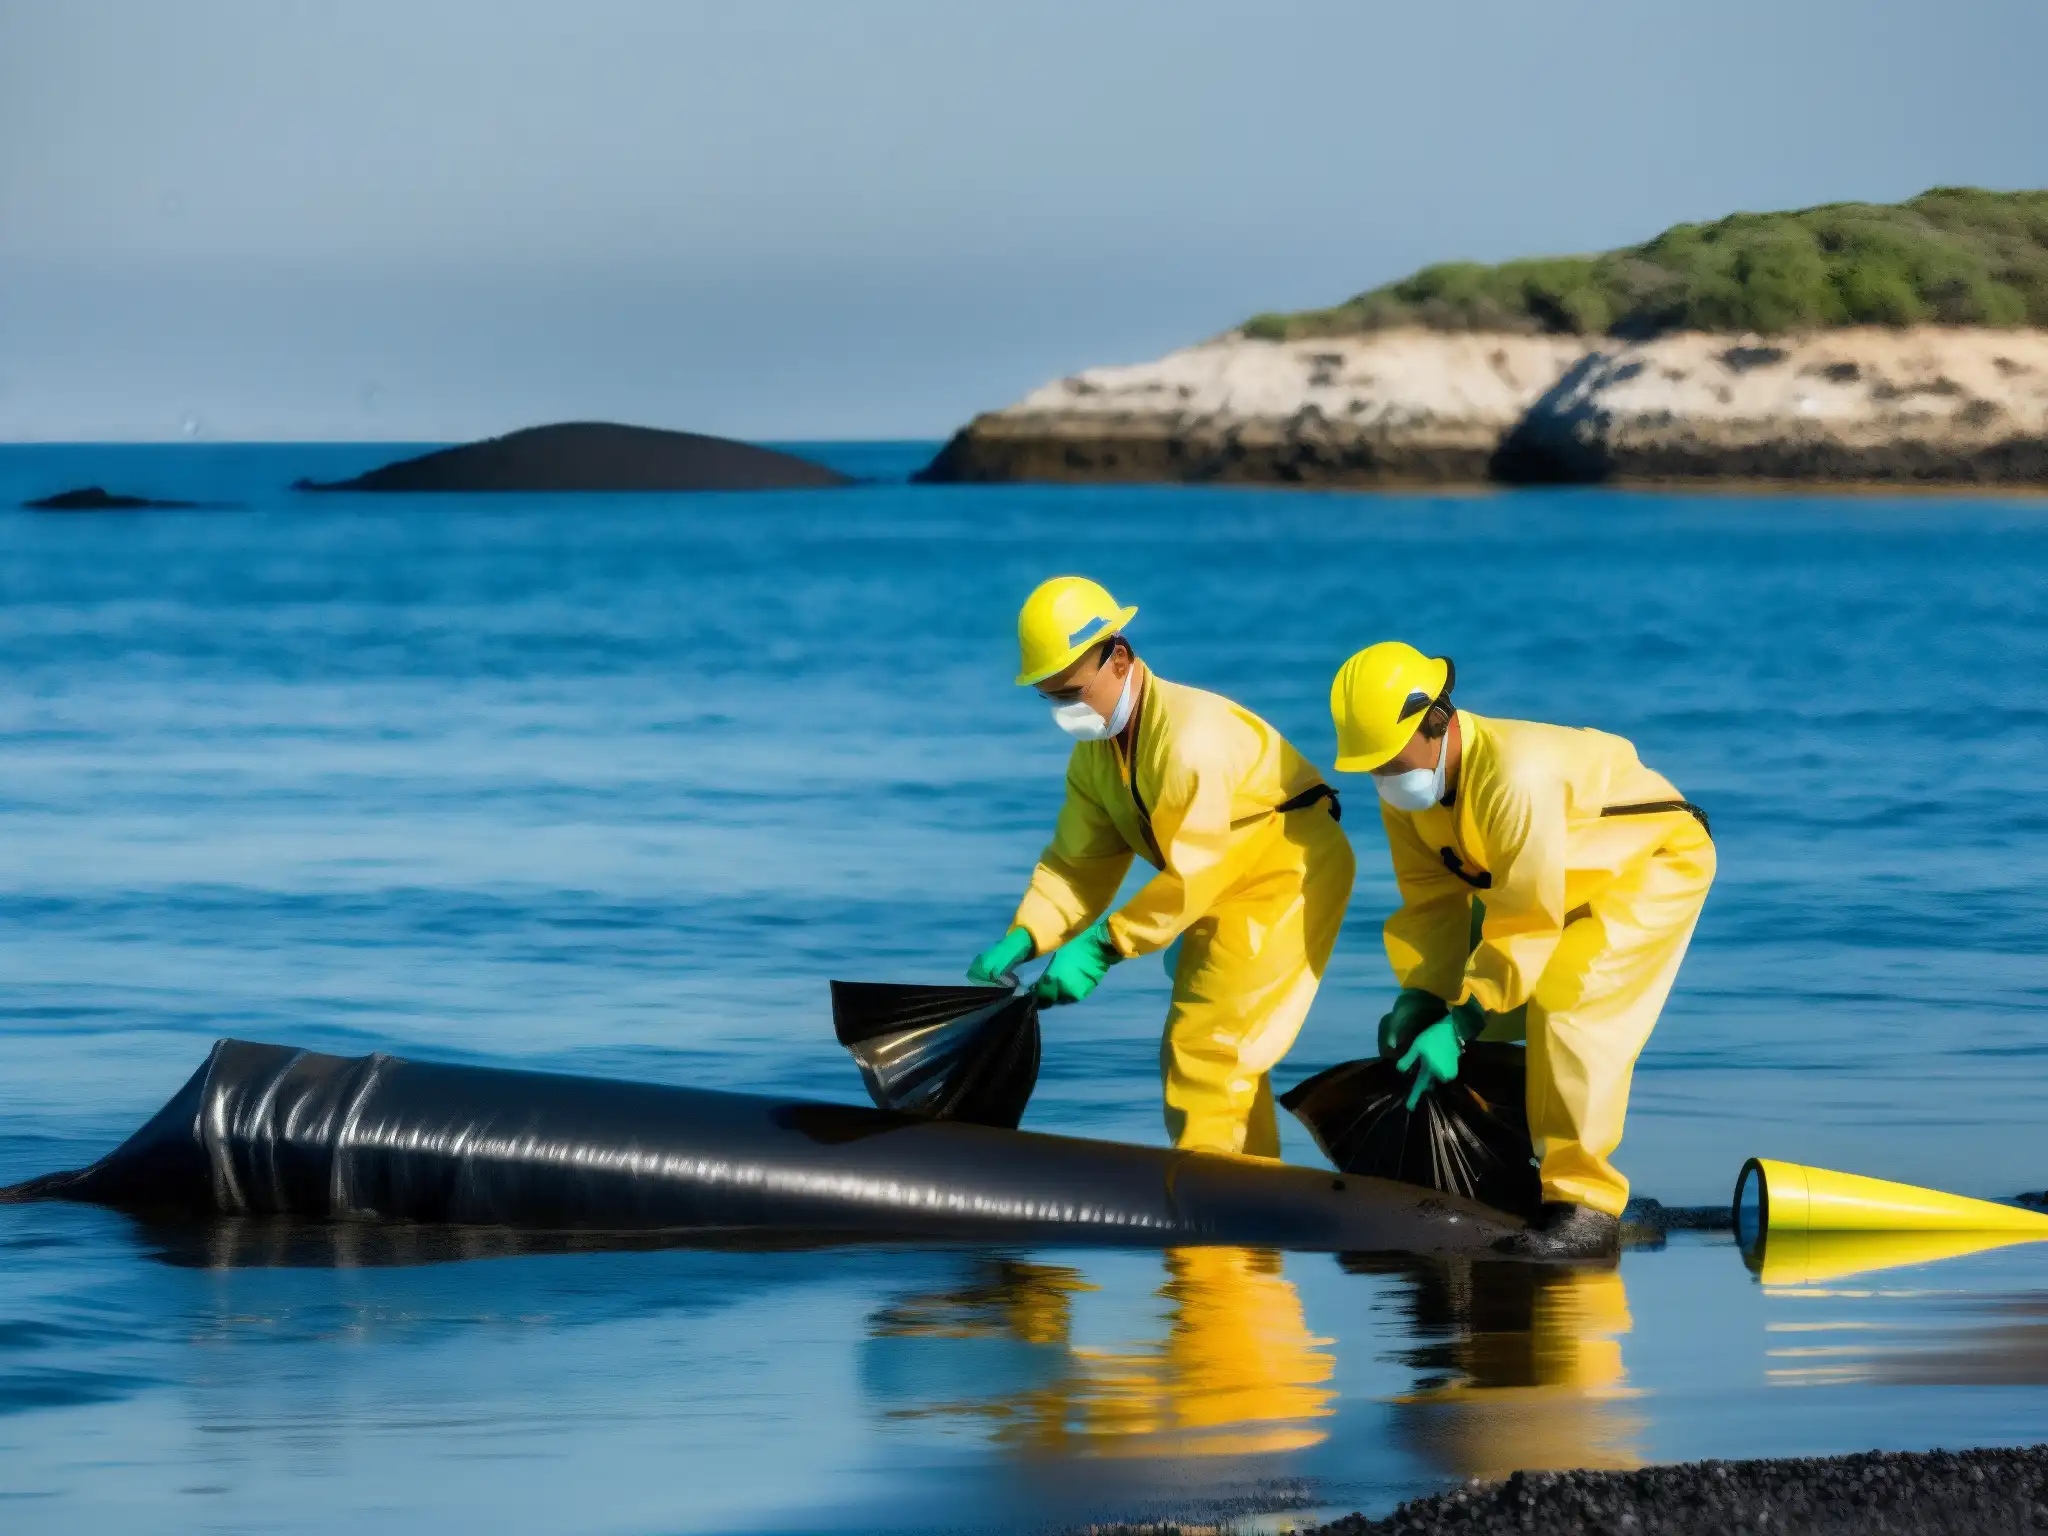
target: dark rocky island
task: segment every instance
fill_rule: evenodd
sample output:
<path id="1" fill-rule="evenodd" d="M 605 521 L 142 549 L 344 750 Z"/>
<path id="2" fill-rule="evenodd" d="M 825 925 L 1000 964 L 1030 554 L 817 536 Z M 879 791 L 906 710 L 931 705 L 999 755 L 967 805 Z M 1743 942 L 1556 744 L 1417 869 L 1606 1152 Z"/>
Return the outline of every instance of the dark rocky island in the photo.
<path id="1" fill-rule="evenodd" d="M 31 510 L 66 511 L 113 511 L 159 509 L 194 509 L 201 504 L 188 501 L 151 498 L 111 493 L 98 485 L 63 492 L 23 502 L 22 507 Z"/>
<path id="2" fill-rule="evenodd" d="M 812 461 L 737 441 L 689 433 L 605 423 L 568 423 L 531 428 L 402 460 L 345 481 L 322 483 L 301 479 L 294 488 L 302 491 L 439 493 L 715 491 L 828 488 L 852 483 L 846 476 Z"/>

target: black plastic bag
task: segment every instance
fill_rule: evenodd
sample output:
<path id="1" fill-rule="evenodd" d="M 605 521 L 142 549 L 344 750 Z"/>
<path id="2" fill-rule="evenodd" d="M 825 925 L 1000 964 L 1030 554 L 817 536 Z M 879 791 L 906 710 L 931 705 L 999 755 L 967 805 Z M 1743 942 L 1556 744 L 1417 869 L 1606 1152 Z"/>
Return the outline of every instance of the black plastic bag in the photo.
<path id="1" fill-rule="evenodd" d="M 1038 1006 L 1032 991 L 982 986 L 930 986 L 832 981 L 832 1003 L 836 1038 L 853 1054 L 875 1105 L 931 1119 L 954 1120 L 1007 1128 L 1017 1127 L 1035 1085 L 1040 1061 Z"/>
<path id="2" fill-rule="evenodd" d="M 1514 1045 L 1481 1041 L 1466 1048 L 1456 1080 L 1431 1087 L 1412 1113 L 1405 1108 L 1412 1076 L 1377 1058 L 1338 1064 L 1285 1092 L 1279 1101 L 1302 1122 L 1334 1165 L 1343 1172 L 1392 1179 L 1472 1198 L 1496 1209 L 1524 1216 L 1534 1215 L 1541 1198 L 1525 1107 L 1526 1050 Z"/>

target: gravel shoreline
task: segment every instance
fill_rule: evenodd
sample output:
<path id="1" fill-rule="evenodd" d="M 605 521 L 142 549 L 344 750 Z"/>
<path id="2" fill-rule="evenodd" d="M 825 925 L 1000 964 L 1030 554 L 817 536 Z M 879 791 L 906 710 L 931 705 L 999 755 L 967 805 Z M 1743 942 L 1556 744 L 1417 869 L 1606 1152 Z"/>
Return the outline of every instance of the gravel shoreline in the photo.
<path id="1" fill-rule="evenodd" d="M 1318 1528 L 1308 1536 L 1543 1536 L 1585 1533 L 1596 1536 L 1696 1536 L 1741 1531 L 1823 1536 L 1979 1536 L 1983 1533 L 2048 1532 L 2048 1445 L 2033 1448 L 1861 1454 L 1826 1458 L 1694 1462 L 1626 1472 L 1529 1473 L 1408 1502 L 1380 1521 L 1354 1515 Z"/>
<path id="2" fill-rule="evenodd" d="M 1297 1532 L 1297 1536 L 1719 1536 L 1737 1532 L 1774 1536 L 1990 1536 L 2048 1532 L 2048 1445 L 1919 1453 L 1875 1452 L 1820 1458 L 1689 1462 L 1628 1471 L 1527 1472 L 1407 1502 L 1380 1520 L 1357 1514 Z M 1094 1526 L 1091 1536 L 1204 1536 L 1233 1529 L 1220 1525 Z"/>

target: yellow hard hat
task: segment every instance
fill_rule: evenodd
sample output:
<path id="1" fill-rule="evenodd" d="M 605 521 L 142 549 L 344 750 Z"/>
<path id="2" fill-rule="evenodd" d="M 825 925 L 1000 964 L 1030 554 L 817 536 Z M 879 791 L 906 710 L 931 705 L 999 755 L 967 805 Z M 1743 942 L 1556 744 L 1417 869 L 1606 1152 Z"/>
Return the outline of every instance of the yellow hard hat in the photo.
<path id="1" fill-rule="evenodd" d="M 1443 693 L 1451 674 L 1447 660 L 1429 657 L 1405 642 L 1381 642 L 1356 653 L 1340 669 L 1331 688 L 1331 709 L 1339 745 L 1334 767 L 1344 772 L 1369 771 L 1382 767 L 1409 743 L 1430 705 Z"/>
<path id="2" fill-rule="evenodd" d="M 1139 611 L 1135 606 L 1120 607 L 1105 588 L 1093 581 L 1077 576 L 1059 576 L 1042 583 L 1026 600 L 1019 615 L 1020 672 L 1016 679 L 1017 685 L 1032 685 L 1053 676 L 1075 662 L 1091 645 L 1119 633 Z"/>

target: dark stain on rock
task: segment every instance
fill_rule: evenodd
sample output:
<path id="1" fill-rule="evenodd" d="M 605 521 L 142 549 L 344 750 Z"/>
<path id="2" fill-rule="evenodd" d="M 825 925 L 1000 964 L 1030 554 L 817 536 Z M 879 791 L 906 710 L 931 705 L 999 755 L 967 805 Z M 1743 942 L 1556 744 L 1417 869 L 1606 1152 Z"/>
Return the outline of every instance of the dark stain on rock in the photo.
<path id="1" fill-rule="evenodd" d="M 1931 381 L 1900 386 L 1883 380 L 1871 388 L 1871 398 L 1880 401 L 1891 401 L 1922 394 L 1940 397 L 1952 397 L 1963 393 L 1962 387 L 1954 381 L 1944 376 L 1939 376 Z"/>
<path id="2" fill-rule="evenodd" d="M 1788 354 L 1784 349 L 1771 346 L 1738 345 L 1727 348 L 1719 354 L 1719 360 L 1730 372 L 1743 373 L 1759 367 L 1775 365 L 1785 360 Z"/>

